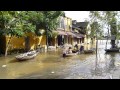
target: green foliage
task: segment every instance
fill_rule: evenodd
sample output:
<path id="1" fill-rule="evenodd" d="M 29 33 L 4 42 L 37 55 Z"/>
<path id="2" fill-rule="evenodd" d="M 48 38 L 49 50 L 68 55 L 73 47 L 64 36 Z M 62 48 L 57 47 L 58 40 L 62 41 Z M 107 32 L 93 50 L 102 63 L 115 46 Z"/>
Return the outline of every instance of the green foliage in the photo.
<path id="1" fill-rule="evenodd" d="M 90 11 L 90 14 L 91 22 L 99 22 L 99 23 L 101 30 L 99 29 L 98 28 L 99 32 L 98 30 L 99 35 L 103 35 L 102 31 L 105 31 L 103 30 L 106 25 L 107 27 L 108 31 L 108 35 L 111 31 L 112 36 L 114 33 L 116 36 L 117 32 L 116 33 L 117 29 L 117 26 L 120 26 L 117 24 L 118 20 L 117 18 L 119 15 L 118 16 L 119 12 L 117 11 Z M 117 23 L 115 25 L 112 23 Z"/>
<path id="2" fill-rule="evenodd" d="M 26 13 L 26 11 L 0 11 L 0 34 L 3 35 L 8 35 L 15 36 L 19 37 L 22 36 L 27 32 L 34 32 L 35 28 L 35 26 L 28 22 L 29 17 Z"/>
<path id="3" fill-rule="evenodd" d="M 43 34 L 46 34 L 47 39 L 49 35 L 49 37 L 54 37 L 58 34 L 52 32 L 57 29 L 58 24 L 58 20 L 59 16 L 64 15 L 66 15 L 61 11 L 0 11 L 0 35 L 4 35 L 15 36 L 19 37 L 27 35 L 25 34 L 31 32 L 32 32 L 39 36 Z M 8 43 L 7 42 L 7 47 L 5 53 L 5 55 L 7 55 L 7 51 L 10 43 L 10 39 Z M 45 32 L 46 33 L 41 33 L 41 29 L 42 31 L 44 28 Z M 48 43 L 47 40 L 46 42 Z"/>
<path id="4" fill-rule="evenodd" d="M 100 11 L 90 11 L 90 16 L 89 14 L 90 18 L 90 24 L 91 30 L 90 37 L 92 38 L 96 36 L 97 33 L 97 36 L 101 37 L 103 35 L 101 27 L 103 26 L 101 25 L 100 21 L 102 18 L 100 14 Z"/>
<path id="5" fill-rule="evenodd" d="M 54 30 L 52 34 L 50 37 L 56 38 L 58 34 L 58 32 L 54 32 Z"/>
<path id="6" fill-rule="evenodd" d="M 47 31 L 47 35 L 50 36 L 52 35 L 52 31 L 57 29 L 57 27 L 59 23 L 58 18 L 60 17 L 58 16 L 64 15 L 64 13 L 60 11 L 39 11 L 35 12 L 29 12 L 30 16 L 30 17 L 29 21 L 35 25 L 36 25 L 36 30 L 35 31 L 36 35 L 41 35 L 40 30 L 40 29 L 44 29 L 46 34 Z"/>
<path id="7" fill-rule="evenodd" d="M 26 35 L 24 34 L 28 32 L 33 32 L 34 34 L 34 32 L 38 35 L 43 35 L 40 32 L 41 29 L 43 29 L 48 32 L 48 36 L 51 36 L 53 32 L 53 30 L 56 30 L 59 23 L 58 20 L 59 16 L 63 15 L 65 14 L 61 11 L 0 11 L 0 34 L 3 35 L 9 35 L 13 36 L 14 35 L 19 37 L 20 36 Z"/>

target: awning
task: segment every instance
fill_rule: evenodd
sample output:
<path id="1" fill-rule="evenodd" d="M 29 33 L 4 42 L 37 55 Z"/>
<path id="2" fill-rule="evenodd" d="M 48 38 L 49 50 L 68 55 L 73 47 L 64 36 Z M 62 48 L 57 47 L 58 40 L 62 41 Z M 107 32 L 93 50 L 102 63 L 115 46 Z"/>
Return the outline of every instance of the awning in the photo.
<path id="1" fill-rule="evenodd" d="M 67 32 L 66 31 L 67 35 L 71 35 L 71 36 L 75 37 L 77 36 L 73 33 L 71 32 Z"/>
<path id="2" fill-rule="evenodd" d="M 85 36 L 83 34 L 75 33 L 74 33 L 76 36 L 76 38 L 81 38 Z"/>
<path id="3" fill-rule="evenodd" d="M 86 36 L 82 34 L 78 34 L 82 37 L 84 37 Z"/>
<path id="4" fill-rule="evenodd" d="M 76 36 L 76 38 L 82 38 L 78 33 L 74 33 Z"/>
<path id="5" fill-rule="evenodd" d="M 65 32 L 61 30 L 57 31 L 58 33 L 58 35 L 67 35 L 66 32 Z"/>
<path id="6" fill-rule="evenodd" d="M 70 35 L 74 37 L 79 38 L 86 37 L 82 34 L 71 32 L 66 32 L 68 36 L 69 35 Z"/>
<path id="7" fill-rule="evenodd" d="M 56 30 L 58 31 L 54 31 L 58 33 L 58 35 L 68 35 L 78 38 L 86 37 L 82 34 L 71 32 L 66 32 L 62 30 Z"/>

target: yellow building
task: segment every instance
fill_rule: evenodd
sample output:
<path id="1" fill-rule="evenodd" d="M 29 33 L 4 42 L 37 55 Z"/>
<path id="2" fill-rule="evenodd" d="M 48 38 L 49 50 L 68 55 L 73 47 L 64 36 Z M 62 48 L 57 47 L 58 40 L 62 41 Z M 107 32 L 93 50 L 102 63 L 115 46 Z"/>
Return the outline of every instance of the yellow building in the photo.
<path id="1" fill-rule="evenodd" d="M 61 15 L 60 20 L 60 22 L 58 26 L 57 31 L 55 31 L 59 34 L 55 37 L 51 38 L 49 38 L 48 42 L 49 40 L 49 46 L 52 46 L 57 47 L 64 44 L 72 44 L 72 36 L 71 32 L 72 28 L 72 19 L 68 17 L 62 17 Z"/>
<path id="2" fill-rule="evenodd" d="M 73 45 L 78 44 L 80 46 L 83 42 L 84 44 L 84 38 L 85 36 L 79 32 L 81 29 L 77 27 L 73 24 L 72 27 L 72 31 L 73 31 L 75 35 L 73 39 Z"/>
<path id="3" fill-rule="evenodd" d="M 25 50 L 32 50 L 36 49 L 39 44 L 41 47 L 46 47 L 46 36 L 45 35 L 41 36 L 35 36 L 35 34 L 31 33 L 27 33 L 29 34 L 25 34 L 27 35 L 23 37 L 18 37 L 20 38 L 13 36 L 12 38 L 11 36 L 11 40 L 9 36 L 2 36 L 0 37 L 0 41 L 2 44 L 0 47 L 0 53 L 3 53 L 4 54 L 7 47 L 8 41 L 9 43 L 8 51 L 15 50 L 22 50 L 20 49 Z M 9 41 L 10 39 L 10 43 Z"/>
<path id="4" fill-rule="evenodd" d="M 85 42 L 85 33 L 84 26 L 86 26 L 86 23 L 76 22 L 78 21 L 74 20 L 72 22 L 72 31 L 74 32 L 75 36 L 73 41 L 73 45 L 77 44 L 79 46 Z"/>
<path id="5" fill-rule="evenodd" d="M 73 37 L 72 36 L 71 30 L 72 32 L 72 19 L 68 17 L 65 17 L 64 21 L 65 19 L 65 33 L 66 31 L 67 35 L 65 35 L 65 44 L 71 44 L 72 45 L 73 38 L 72 40 Z"/>

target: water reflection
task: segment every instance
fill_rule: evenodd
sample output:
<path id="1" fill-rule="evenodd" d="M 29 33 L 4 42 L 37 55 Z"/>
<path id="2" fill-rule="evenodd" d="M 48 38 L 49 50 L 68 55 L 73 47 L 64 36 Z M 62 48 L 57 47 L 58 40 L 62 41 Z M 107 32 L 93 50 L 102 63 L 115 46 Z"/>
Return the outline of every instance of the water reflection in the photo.
<path id="1" fill-rule="evenodd" d="M 17 61 L 15 58 L 16 55 L 12 55 L 5 58 L 4 57 L 0 57 L 0 69 L 1 75 L 0 73 L 0 78 L 18 78 L 41 79 L 84 79 L 82 78 L 89 79 L 97 79 L 95 78 L 103 79 L 119 78 L 120 68 L 120 64 L 119 55 L 120 53 L 105 53 L 104 48 L 105 50 L 105 41 L 99 41 L 98 47 L 98 51 L 97 60 L 95 54 L 81 54 L 76 56 L 64 58 L 62 56 L 62 52 L 60 49 L 57 51 L 42 52 L 34 59 L 21 62 Z M 90 48 L 94 46 L 92 45 L 88 45 Z M 4 65 L 6 65 L 6 67 L 1 67 Z M 86 45 L 85 48 L 87 48 Z"/>
<path id="2" fill-rule="evenodd" d="M 95 75 L 106 77 L 103 75 L 106 75 L 108 79 L 109 79 L 111 75 L 111 71 L 114 70 L 115 70 L 115 60 L 114 56 L 115 58 L 115 53 L 112 54 L 109 54 L 110 59 L 109 57 L 107 60 L 106 58 L 104 62 L 97 62 L 99 60 L 96 60 L 96 65 L 94 66 L 96 66 L 95 69 Z"/>
<path id="3" fill-rule="evenodd" d="M 117 68 L 115 64 L 116 62 L 116 57 L 119 57 L 117 55 L 120 53 L 114 53 L 116 52 L 111 53 L 107 53 L 104 51 L 103 51 L 105 47 L 103 49 L 102 47 L 99 43 L 98 53 L 99 52 L 96 58 L 95 59 L 94 63 L 94 67 L 91 67 L 91 72 L 92 78 L 102 79 L 100 78 L 105 79 L 112 79 L 113 77 L 112 76 L 114 71 L 118 69 Z"/>
<path id="4" fill-rule="evenodd" d="M 115 67 L 115 53 L 111 53 L 113 54 L 110 54 L 110 60 L 108 70 L 109 71 L 113 70 Z"/>

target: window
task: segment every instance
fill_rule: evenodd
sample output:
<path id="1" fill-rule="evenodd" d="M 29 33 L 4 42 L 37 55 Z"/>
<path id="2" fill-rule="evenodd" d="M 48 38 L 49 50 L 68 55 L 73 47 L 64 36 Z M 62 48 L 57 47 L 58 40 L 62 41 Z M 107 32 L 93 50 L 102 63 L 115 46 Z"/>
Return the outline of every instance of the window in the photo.
<path id="1" fill-rule="evenodd" d="M 72 27 L 73 26 L 69 25 L 69 30 L 72 31 Z"/>
<path id="2" fill-rule="evenodd" d="M 57 27 L 64 29 L 65 28 L 64 19 L 62 16 L 59 21 L 59 26 Z"/>
<path id="3" fill-rule="evenodd" d="M 61 22 L 61 28 L 65 29 L 64 28 L 64 19 L 62 19 Z"/>

